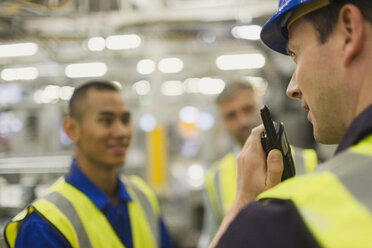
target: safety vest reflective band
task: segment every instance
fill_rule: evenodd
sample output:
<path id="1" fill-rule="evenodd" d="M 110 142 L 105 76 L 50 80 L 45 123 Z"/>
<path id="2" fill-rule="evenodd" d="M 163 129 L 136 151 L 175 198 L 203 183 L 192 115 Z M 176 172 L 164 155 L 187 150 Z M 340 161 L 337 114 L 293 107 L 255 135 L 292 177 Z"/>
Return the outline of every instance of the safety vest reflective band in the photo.
<path id="1" fill-rule="evenodd" d="M 372 185 L 371 174 L 372 176 L 372 135 L 355 146 L 351 147 L 348 151 L 343 152 L 319 167 L 319 169 L 313 173 L 291 179 L 259 195 L 258 199 L 269 201 L 274 198 L 293 201 L 299 213 L 309 230 L 321 245 L 325 247 L 371 247 L 372 243 L 372 199 L 371 195 Z"/>
<path id="2" fill-rule="evenodd" d="M 207 172 L 205 184 L 206 190 L 212 206 L 214 214 L 218 221 L 221 222 L 227 210 L 231 205 L 236 195 L 236 158 L 234 153 L 227 153 L 220 161 L 215 164 L 213 168 Z"/>
<path id="3" fill-rule="evenodd" d="M 303 149 L 291 146 L 292 153 L 295 165 L 296 173 L 296 175 L 300 175 L 308 173 L 312 171 L 317 167 L 318 161 L 317 155 L 314 149 Z"/>
<path id="4" fill-rule="evenodd" d="M 207 172 L 206 179 L 206 190 L 212 206 L 214 214 L 218 221 L 220 222 L 232 204 L 235 198 L 237 185 L 236 182 L 236 156 L 232 153 L 228 153 L 209 171 Z M 291 147 L 295 163 L 296 175 L 304 174 L 310 172 L 316 168 L 318 162 L 316 152 L 311 149 L 302 149 L 295 147 Z"/>
<path id="5" fill-rule="evenodd" d="M 104 215 L 87 196 L 61 178 L 48 190 L 48 194 L 43 198 L 36 201 L 29 207 L 16 216 L 12 220 L 6 227 L 4 231 L 4 235 L 10 247 L 14 247 L 18 231 L 26 217 L 34 211 L 40 215 L 75 248 L 107 247 L 114 247 L 121 248 L 125 247 L 120 240 Z M 160 243 L 159 232 L 160 209 L 154 193 L 150 189 L 142 180 L 137 177 L 133 177 L 126 184 L 129 193 L 133 201 L 128 203 L 128 209 L 133 238 L 133 247 L 158 247 Z"/>

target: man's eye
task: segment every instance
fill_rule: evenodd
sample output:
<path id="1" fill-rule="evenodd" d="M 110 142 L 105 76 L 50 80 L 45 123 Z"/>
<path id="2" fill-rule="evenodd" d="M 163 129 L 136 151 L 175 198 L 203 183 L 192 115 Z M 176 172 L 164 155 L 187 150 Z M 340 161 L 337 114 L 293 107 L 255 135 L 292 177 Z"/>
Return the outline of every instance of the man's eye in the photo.
<path id="1" fill-rule="evenodd" d="M 225 119 L 229 120 L 233 120 L 236 116 L 236 114 L 234 113 L 230 113 L 226 115 L 225 114 Z"/>
<path id="2" fill-rule="evenodd" d="M 122 118 L 122 123 L 124 124 L 128 124 L 130 122 L 131 118 L 130 114 L 128 113 L 127 113 L 123 115 Z"/>
<path id="3" fill-rule="evenodd" d="M 245 113 L 248 114 L 252 112 L 253 112 L 254 108 L 251 106 L 247 106 L 249 107 L 245 107 L 244 110 Z"/>
<path id="4" fill-rule="evenodd" d="M 289 50 L 289 54 L 293 59 L 296 55 L 294 52 L 290 51 Z"/>
<path id="5" fill-rule="evenodd" d="M 110 118 L 102 118 L 101 117 L 100 122 L 103 122 L 101 123 L 108 125 L 106 124 L 111 124 L 112 123 L 112 119 Z"/>

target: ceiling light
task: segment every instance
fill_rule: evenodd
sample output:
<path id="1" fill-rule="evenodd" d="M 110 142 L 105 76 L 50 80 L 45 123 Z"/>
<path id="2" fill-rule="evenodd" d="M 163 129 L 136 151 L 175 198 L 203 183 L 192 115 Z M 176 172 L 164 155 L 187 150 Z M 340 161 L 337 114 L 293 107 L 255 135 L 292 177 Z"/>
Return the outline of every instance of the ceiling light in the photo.
<path id="1" fill-rule="evenodd" d="M 146 75 L 150 74 L 154 72 L 156 66 L 154 61 L 153 61 L 149 59 L 143 59 L 137 63 L 137 69 L 138 73 L 145 75 Z"/>
<path id="2" fill-rule="evenodd" d="M 70 100 L 71 97 L 74 91 L 74 87 L 68 86 L 64 86 L 60 88 L 59 95 L 60 99 L 67 101 Z"/>
<path id="3" fill-rule="evenodd" d="M 201 93 L 207 95 L 209 95 L 218 94 L 222 92 L 225 86 L 225 82 L 221 79 L 205 77 L 203 78 L 201 78 L 199 82 L 199 88 Z"/>
<path id="4" fill-rule="evenodd" d="M 232 29 L 232 34 L 235 38 L 239 39 L 258 40 L 260 39 L 260 34 L 262 27 L 258 25 L 246 25 L 244 26 L 237 26 Z"/>
<path id="5" fill-rule="evenodd" d="M 182 60 L 178 58 L 165 58 L 159 61 L 158 68 L 161 72 L 166 73 L 175 73 L 180 72 L 183 68 L 184 64 Z"/>
<path id="6" fill-rule="evenodd" d="M 106 43 L 104 38 L 102 37 L 93 37 L 88 40 L 88 49 L 91 51 L 100 51 L 104 50 Z"/>
<path id="7" fill-rule="evenodd" d="M 180 81 L 165 81 L 161 86 L 161 93 L 167 96 L 178 96 L 184 94 L 185 91 L 183 83 Z"/>
<path id="8" fill-rule="evenodd" d="M 91 63 L 87 63 L 69 64 L 65 69 L 65 73 L 67 77 L 72 78 L 94 77 L 99 77 L 105 75 L 107 71 L 107 65 L 104 63 L 98 62 L 95 62 Z"/>
<path id="9" fill-rule="evenodd" d="M 139 47 L 141 43 L 141 39 L 138 35 L 134 34 L 129 34 L 127 35 L 118 35 L 110 36 L 106 38 L 106 45 L 108 49 L 113 50 L 133 49 Z"/>
<path id="10" fill-rule="evenodd" d="M 10 68 L 2 70 L 1 74 L 1 78 L 6 81 L 25 80 L 32 80 L 37 78 L 39 74 L 38 69 L 34 67 L 25 67 L 21 68 Z"/>
<path id="11" fill-rule="evenodd" d="M 255 69 L 262 68 L 265 64 L 265 58 L 262 54 L 256 53 L 252 53 L 254 54 L 243 54 L 229 55 L 225 55 L 219 56 L 216 60 L 216 64 L 219 69 L 224 70 L 232 70 L 251 69 Z"/>
<path id="12" fill-rule="evenodd" d="M 199 84 L 200 78 L 189 78 L 184 81 L 184 82 L 186 89 L 187 92 L 190 93 L 200 93 Z"/>
<path id="13" fill-rule="evenodd" d="M 22 43 L 14 44 L 0 45 L 0 57 L 10 57 L 27 56 L 35 55 L 38 50 L 38 46 L 36 43 L 32 43 L 31 42 L 27 43 Z"/>
<path id="14" fill-rule="evenodd" d="M 46 86 L 43 93 L 46 100 L 47 98 L 49 102 L 51 102 L 55 100 L 59 99 L 60 93 L 60 87 L 57 85 L 50 85 Z"/>
<path id="15" fill-rule="evenodd" d="M 133 87 L 134 91 L 139 95 L 145 95 L 149 94 L 151 90 L 151 86 L 149 82 L 146 80 L 141 80 L 137 82 L 133 85 Z"/>

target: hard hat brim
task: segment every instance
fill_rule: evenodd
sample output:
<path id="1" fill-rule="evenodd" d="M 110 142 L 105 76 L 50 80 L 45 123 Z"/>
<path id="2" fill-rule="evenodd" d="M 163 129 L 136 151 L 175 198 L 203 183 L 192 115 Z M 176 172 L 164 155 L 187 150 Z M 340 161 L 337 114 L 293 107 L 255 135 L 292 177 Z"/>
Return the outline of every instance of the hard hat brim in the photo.
<path id="1" fill-rule="evenodd" d="M 288 55 L 287 51 L 288 35 L 288 25 L 299 18 L 315 10 L 323 7 L 331 3 L 334 0 L 279 0 L 279 8 L 277 12 L 269 19 L 262 29 L 260 36 L 262 41 L 269 47 L 274 50 L 278 52 L 283 54 Z"/>
<path id="2" fill-rule="evenodd" d="M 261 40 L 269 47 L 274 50 L 285 55 L 288 55 L 287 50 L 288 36 L 288 32 L 286 29 L 286 27 L 282 27 L 282 23 L 285 17 L 286 17 L 286 13 L 282 13 L 278 12 L 272 16 L 269 20 L 263 27 L 261 31 L 260 36 Z"/>

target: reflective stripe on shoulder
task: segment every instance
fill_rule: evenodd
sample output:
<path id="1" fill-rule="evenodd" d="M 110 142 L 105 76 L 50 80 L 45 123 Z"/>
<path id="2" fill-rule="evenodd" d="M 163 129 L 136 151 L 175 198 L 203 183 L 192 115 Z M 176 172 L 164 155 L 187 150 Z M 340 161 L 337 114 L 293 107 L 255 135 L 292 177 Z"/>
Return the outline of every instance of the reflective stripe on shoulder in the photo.
<path id="1" fill-rule="evenodd" d="M 55 224 L 59 223 L 65 227 L 61 230 L 60 230 L 70 243 L 74 247 L 90 248 L 92 245 L 87 234 L 78 214 L 73 206 L 70 201 L 58 192 L 53 192 L 44 197 L 44 199 L 55 205 L 56 209 L 50 209 L 51 212 L 46 213 L 47 209 L 55 207 L 50 206 L 46 208 L 47 202 L 40 201 L 35 203 L 35 208 L 39 209 L 43 208 L 42 214 L 48 214 L 48 220 Z M 61 209 L 63 212 L 62 214 Z"/>
<path id="2" fill-rule="evenodd" d="M 229 153 L 219 161 L 217 165 L 207 172 L 206 183 L 207 191 L 213 207 L 214 213 L 218 222 L 221 222 L 225 214 L 232 204 L 235 198 L 236 194 L 236 161 L 235 154 Z"/>
<path id="3" fill-rule="evenodd" d="M 294 146 L 291 146 L 292 152 L 293 157 L 295 165 L 295 169 L 296 175 L 300 175 L 305 174 L 306 170 L 305 169 L 305 163 L 303 155 L 303 149 L 292 147 Z"/>
<path id="4" fill-rule="evenodd" d="M 208 171 L 206 177 L 205 181 L 205 185 L 207 196 L 209 199 L 210 203 L 212 207 L 213 213 L 216 219 L 221 220 L 221 214 L 220 216 L 221 211 L 219 209 L 218 197 L 217 195 L 216 188 L 216 184 L 215 179 L 216 171 L 213 167 L 212 169 Z"/>
<path id="5" fill-rule="evenodd" d="M 223 187 L 221 182 L 220 179 L 221 170 L 217 170 L 216 173 L 214 173 L 213 179 L 216 195 L 217 202 L 216 200 L 217 205 L 216 208 L 218 212 L 217 211 L 217 215 L 219 222 L 221 222 L 223 218 L 224 214 L 223 206 L 223 202 L 221 190 L 221 187 Z"/>
<path id="6" fill-rule="evenodd" d="M 160 218 L 160 207 L 155 195 L 149 187 L 145 184 L 143 180 L 136 176 L 131 176 L 130 179 L 132 188 L 142 207 L 145 213 L 152 232 L 153 236 L 156 240 L 156 243 L 159 244 L 161 243 L 160 236 L 159 224 Z"/>
<path id="7" fill-rule="evenodd" d="M 76 211 L 93 247 L 124 247 L 123 243 L 120 240 L 115 231 L 105 216 L 99 208 L 83 193 L 70 184 L 66 182 L 62 179 L 57 181 L 50 189 L 59 193 L 65 197 L 72 205 Z M 62 225 L 59 229 L 64 228 Z M 81 235 L 78 232 L 77 235 Z"/>
<path id="8" fill-rule="evenodd" d="M 372 156 L 360 154 L 354 152 L 348 151 L 342 153 L 334 158 L 329 164 L 328 167 L 339 179 L 354 196 L 357 199 L 367 207 L 372 214 L 372 199 L 370 195 L 371 193 L 370 189 L 372 185 L 371 181 L 372 169 Z"/>
<path id="9" fill-rule="evenodd" d="M 301 175 L 313 171 L 317 166 L 318 161 L 316 152 L 312 149 L 304 149 L 292 146 L 291 146 L 293 157 L 295 163 L 296 175 Z"/>

